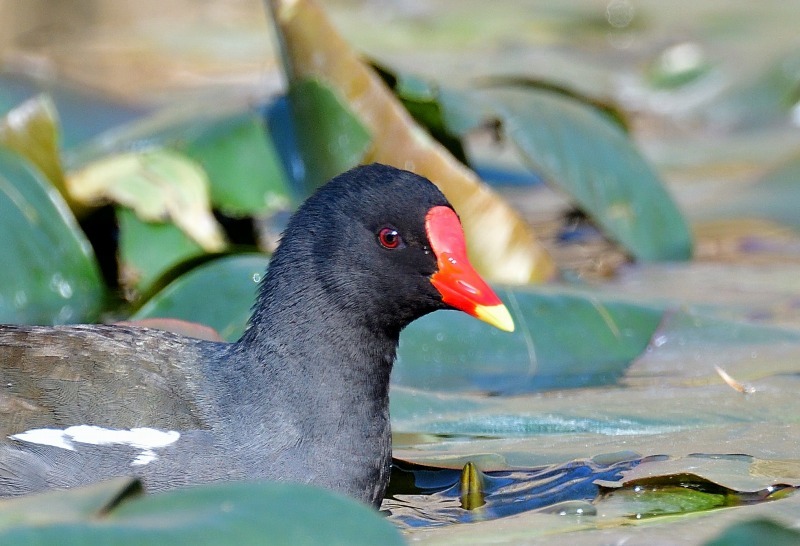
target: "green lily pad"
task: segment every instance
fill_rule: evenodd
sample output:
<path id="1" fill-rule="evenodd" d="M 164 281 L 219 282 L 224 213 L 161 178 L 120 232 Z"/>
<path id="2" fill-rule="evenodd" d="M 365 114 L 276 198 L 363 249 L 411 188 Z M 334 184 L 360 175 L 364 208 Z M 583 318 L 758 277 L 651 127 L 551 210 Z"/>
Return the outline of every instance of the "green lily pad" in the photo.
<path id="1" fill-rule="evenodd" d="M 105 294 L 105 290 L 92 249 L 64 201 L 38 170 L 26 160 L 6 149 L 0 147 L 0 229 L 3 239 L 0 251 L 4 265 L 0 270 L 0 323 L 63 323 L 93 320 L 99 312 Z"/>
<path id="2" fill-rule="evenodd" d="M 230 256 L 218 259 L 196 268 L 175 280 L 153 297 L 132 316 L 132 320 L 160 317 L 166 317 L 201 323 L 214 328 L 226 341 L 234 341 L 239 338 L 250 315 L 250 310 L 255 300 L 257 285 L 265 270 L 268 262 L 267 258 L 260 254 Z"/>
<path id="3" fill-rule="evenodd" d="M 329 87 L 314 79 L 304 79 L 291 82 L 289 95 L 298 145 L 304 159 L 305 168 L 304 185 L 308 194 L 331 178 L 359 164 L 364 156 L 372 140 L 372 136 Z"/>
<path id="4" fill-rule="evenodd" d="M 117 207 L 116 213 L 119 230 L 119 248 L 120 284 L 139 293 L 145 293 L 151 290 L 156 282 L 167 272 L 183 262 L 204 255 L 206 251 L 174 224 L 167 222 L 149 222 L 141 220 L 132 210 L 124 207 Z"/>
<path id="5" fill-rule="evenodd" d="M 0 502 L 0 542 L 22 546 L 37 544 L 136 544 L 299 544 L 404 544 L 399 531 L 372 509 L 351 499 L 318 488 L 300 484 L 244 482 L 200 486 L 151 495 L 136 495 L 128 479 L 119 479 L 108 483 L 61 491 L 56 491 Z"/>
<path id="6" fill-rule="evenodd" d="M 553 92 L 531 89 L 509 88 L 493 88 L 480 92 L 496 110 L 506 135 L 519 149 L 525 161 L 550 183 L 568 193 L 587 214 L 611 237 L 619 242 L 636 259 L 647 261 L 672 260 L 686 260 L 691 257 L 692 241 L 687 223 L 656 173 L 639 153 L 623 130 L 597 110 Z"/>
<path id="7" fill-rule="evenodd" d="M 406 329 L 401 339 L 399 358 L 393 377 L 396 384 L 410 387 L 441 390 L 476 390 L 507 393 L 614 383 L 647 346 L 662 317 L 663 308 L 595 298 L 580 294 L 544 289 L 508 289 L 502 290 L 517 327 L 513 334 L 501 332 L 464 314 L 446 311 L 436 312 L 415 322 Z M 575 342 L 575 335 L 580 335 L 580 343 Z"/>

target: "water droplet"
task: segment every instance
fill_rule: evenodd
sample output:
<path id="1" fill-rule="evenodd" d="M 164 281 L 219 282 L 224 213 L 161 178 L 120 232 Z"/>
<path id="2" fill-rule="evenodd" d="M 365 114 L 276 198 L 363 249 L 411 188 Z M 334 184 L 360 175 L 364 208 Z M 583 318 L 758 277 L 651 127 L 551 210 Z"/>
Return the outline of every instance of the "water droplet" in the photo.
<path id="1" fill-rule="evenodd" d="M 443 333 L 437 333 L 436 336 L 436 340 L 440 342 L 444 341 L 445 337 Z"/>
<path id="2" fill-rule="evenodd" d="M 658 335 L 660 336 L 656 336 L 653 340 L 653 345 L 656 347 L 660 347 L 664 345 L 667 341 L 667 337 L 664 335 Z"/>
<path id="3" fill-rule="evenodd" d="M 612 27 L 620 29 L 629 26 L 633 20 L 635 13 L 634 7 L 628 0 L 613 0 L 607 5 L 606 12 L 607 20 Z"/>
<path id="4" fill-rule="evenodd" d="M 73 294 L 73 289 L 70 283 L 64 279 L 60 273 L 54 273 L 50 280 L 50 289 L 59 294 L 62 298 L 67 299 L 71 298 Z"/>
<path id="5" fill-rule="evenodd" d="M 259 273 L 254 273 L 252 277 L 252 278 L 255 283 L 259 283 L 261 280 L 261 274 Z"/>
<path id="6" fill-rule="evenodd" d="M 24 291 L 20 290 L 15 293 L 14 298 L 14 306 L 18 309 L 24 307 L 28 300 L 27 295 Z"/>

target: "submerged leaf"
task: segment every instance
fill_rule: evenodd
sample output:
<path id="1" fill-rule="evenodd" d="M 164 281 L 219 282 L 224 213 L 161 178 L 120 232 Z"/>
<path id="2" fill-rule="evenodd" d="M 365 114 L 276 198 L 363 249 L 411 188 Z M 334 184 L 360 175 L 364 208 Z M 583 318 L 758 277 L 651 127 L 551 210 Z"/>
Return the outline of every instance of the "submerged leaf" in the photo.
<path id="1" fill-rule="evenodd" d="M 97 315 L 105 292 L 93 251 L 63 199 L 30 163 L 13 152 L 0 147 L 0 233 L 2 237 L 0 256 L 4 265 L 0 270 L 0 323 L 63 323 L 92 320 Z"/>
<path id="2" fill-rule="evenodd" d="M 364 162 L 381 162 L 414 171 L 434 181 L 448 198 L 461 216 L 468 242 L 472 261 L 480 272 L 491 280 L 517 284 L 549 279 L 554 275 L 555 266 L 529 228 L 517 213 L 478 179 L 477 175 L 456 160 L 415 122 L 373 70 L 360 60 L 333 28 L 318 6 L 308 0 L 271 0 L 271 4 L 282 44 L 286 71 L 292 82 L 314 77 L 326 85 L 344 101 L 373 137 L 372 146 L 364 158 Z"/>

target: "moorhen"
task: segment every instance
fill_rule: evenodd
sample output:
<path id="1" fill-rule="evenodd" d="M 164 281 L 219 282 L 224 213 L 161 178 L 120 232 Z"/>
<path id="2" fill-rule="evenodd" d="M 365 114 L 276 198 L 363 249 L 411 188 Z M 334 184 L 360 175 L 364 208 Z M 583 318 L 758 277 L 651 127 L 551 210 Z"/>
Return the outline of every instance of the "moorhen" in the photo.
<path id="1" fill-rule="evenodd" d="M 232 344 L 204 341 L 156 330 L 116 325 L 34 326 L 0 326 L 0 496 L 11 496 L 52 488 L 65 488 L 120 475 L 137 475 L 150 491 L 221 480 L 268 479 L 308 482 L 336 490 L 377 506 L 384 496 L 392 461 L 388 397 L 390 376 L 401 330 L 415 319 L 438 309 L 459 309 L 510 332 L 514 324 L 505 306 L 468 263 L 461 223 L 442 193 L 426 178 L 382 164 L 357 167 L 331 180 L 304 203 L 291 218 L 262 281 L 250 321 L 240 340 Z"/>

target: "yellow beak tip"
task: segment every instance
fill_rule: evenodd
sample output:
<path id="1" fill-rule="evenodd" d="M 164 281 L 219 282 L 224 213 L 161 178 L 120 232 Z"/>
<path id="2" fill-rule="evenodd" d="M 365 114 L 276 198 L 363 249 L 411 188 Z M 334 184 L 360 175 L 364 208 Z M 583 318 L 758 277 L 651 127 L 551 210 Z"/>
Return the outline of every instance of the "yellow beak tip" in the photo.
<path id="1" fill-rule="evenodd" d="M 480 319 L 504 331 L 511 332 L 515 331 L 515 324 L 506 306 L 501 304 L 490 306 L 477 306 L 475 309 L 475 316 Z"/>

